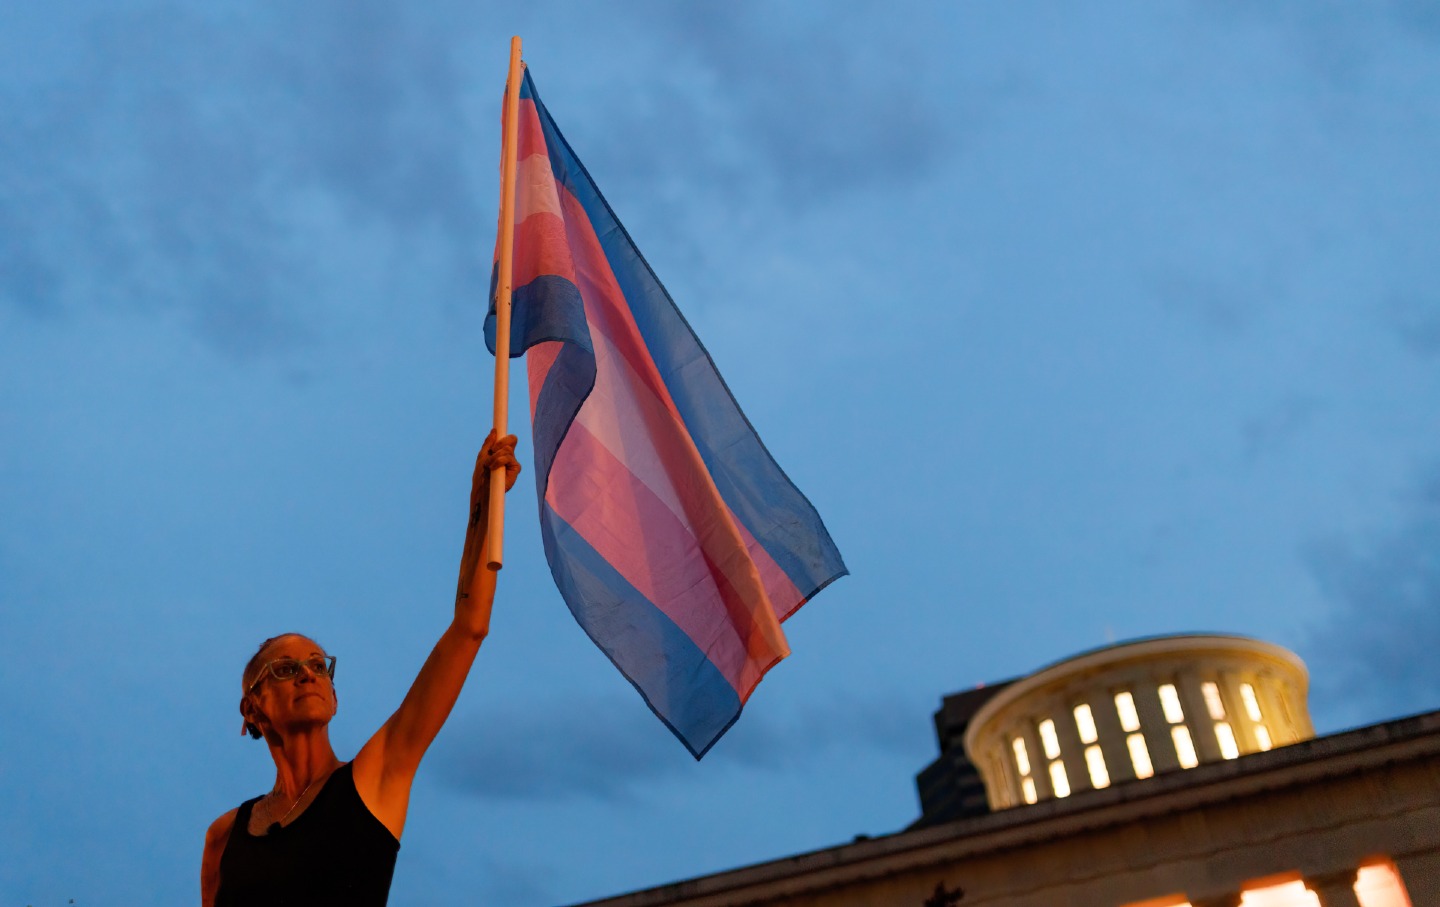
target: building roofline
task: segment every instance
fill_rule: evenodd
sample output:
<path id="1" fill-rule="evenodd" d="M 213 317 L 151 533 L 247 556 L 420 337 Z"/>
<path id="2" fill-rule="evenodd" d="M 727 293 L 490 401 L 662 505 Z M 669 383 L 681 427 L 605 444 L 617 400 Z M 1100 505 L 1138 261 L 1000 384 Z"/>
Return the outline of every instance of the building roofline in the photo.
<path id="1" fill-rule="evenodd" d="M 1283 789 L 1390 763 L 1440 757 L 1440 714 L 1438 710 L 1375 724 L 1225 761 L 1116 784 L 1106 789 L 1077 792 L 1071 796 L 921 829 L 893 833 L 584 903 L 582 907 L 655 907 L 683 899 L 732 904 L 740 893 L 748 901 L 813 892 L 1092 830 L 1249 796 L 1262 791 Z"/>

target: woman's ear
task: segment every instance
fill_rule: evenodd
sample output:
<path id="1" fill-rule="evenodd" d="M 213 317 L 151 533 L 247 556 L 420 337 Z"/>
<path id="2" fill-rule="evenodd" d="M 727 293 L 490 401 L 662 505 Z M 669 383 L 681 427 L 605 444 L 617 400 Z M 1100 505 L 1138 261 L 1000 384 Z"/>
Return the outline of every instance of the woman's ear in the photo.
<path id="1" fill-rule="evenodd" d="M 243 721 L 242 728 L 242 734 L 247 733 L 255 740 L 261 739 L 263 735 L 255 721 L 254 706 L 250 701 L 250 697 L 247 695 L 242 697 L 239 706 Z"/>

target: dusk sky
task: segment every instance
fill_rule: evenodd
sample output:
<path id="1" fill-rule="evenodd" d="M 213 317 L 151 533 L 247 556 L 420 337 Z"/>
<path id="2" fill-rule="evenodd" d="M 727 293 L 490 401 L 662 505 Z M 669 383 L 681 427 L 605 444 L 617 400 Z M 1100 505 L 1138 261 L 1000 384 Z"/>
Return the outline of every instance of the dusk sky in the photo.
<path id="1" fill-rule="evenodd" d="M 265 747 L 239 735 L 240 669 L 262 639 L 287 630 L 311 634 L 338 657 L 335 749 L 347 759 L 392 712 L 449 619 L 474 453 L 488 428 L 493 362 L 481 340 L 497 207 L 499 113 L 510 35 L 517 34 L 546 107 L 717 362 L 760 436 L 824 518 L 851 570 L 785 624 L 794 653 L 762 682 L 736 726 L 697 764 L 575 624 L 548 575 L 528 476 L 508 499 L 506 553 L 493 626 L 462 698 L 418 775 L 390 903 L 528 907 L 586 900 L 899 830 L 919 815 L 913 776 L 937 754 L 930 718 L 943 694 L 1014 676 L 1107 642 L 1185 630 L 1248 634 L 1294 649 L 1311 667 L 1311 710 L 1320 734 L 1440 707 L 1440 35 L 1440 5 L 1428 0 L 1130 0 L 1126 2 L 721 2 L 463 3 L 11 0 L 0 13 L 0 905 L 194 904 L 205 826 L 274 782 Z M 528 467 L 524 367 L 515 368 L 513 406 Z"/>

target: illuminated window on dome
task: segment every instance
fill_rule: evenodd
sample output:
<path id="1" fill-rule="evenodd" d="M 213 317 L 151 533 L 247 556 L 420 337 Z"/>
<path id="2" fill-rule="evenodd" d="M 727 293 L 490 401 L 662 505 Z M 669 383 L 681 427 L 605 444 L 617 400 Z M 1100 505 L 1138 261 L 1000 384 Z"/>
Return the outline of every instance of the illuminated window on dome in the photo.
<path id="1" fill-rule="evenodd" d="M 1135 774 L 1138 779 L 1150 778 L 1154 773 L 1153 768 L 1143 736 L 1138 733 L 1127 736 L 1127 745 Z"/>
<path id="2" fill-rule="evenodd" d="M 1026 744 L 1023 738 L 1013 737 L 1011 743 L 1015 764 L 1019 773 L 1022 796 L 1027 804 L 1033 804 L 1037 802 L 1037 791 L 1035 782 L 1032 776 L 1032 768 Z"/>
<path id="3" fill-rule="evenodd" d="M 1393 866 L 1386 864 L 1363 866 L 1359 869 L 1354 889 L 1361 907 L 1411 907 L 1411 902 L 1400 879 Z"/>
<path id="4" fill-rule="evenodd" d="M 1255 725 L 1254 732 L 1258 749 L 1262 751 L 1267 751 L 1273 748 L 1273 744 L 1268 729 L 1263 725 Z"/>
<path id="5" fill-rule="evenodd" d="M 1075 707 L 1074 712 L 1077 728 L 1082 743 L 1088 744 L 1095 743 L 1098 739 L 1098 734 L 1089 704 L 1082 703 Z"/>
<path id="6" fill-rule="evenodd" d="M 1017 769 L 1022 776 L 1026 776 L 1030 774 L 1031 768 L 1025 743 L 1023 739 L 1017 737 L 1012 739 L 1012 747 L 1014 754 Z"/>
<path id="7" fill-rule="evenodd" d="M 1049 764 L 1049 771 L 1053 792 L 1057 798 L 1063 798 L 1069 796 L 1071 791 L 1063 763 L 1058 760 Z"/>
<path id="8" fill-rule="evenodd" d="M 1093 745 L 1086 748 L 1085 753 L 1087 768 L 1093 789 L 1103 789 L 1109 786 L 1110 780 L 1103 755 L 1098 745 Z"/>
<path id="9" fill-rule="evenodd" d="M 1230 725 L 1226 722 L 1216 722 L 1215 729 L 1216 737 L 1220 747 L 1222 756 L 1226 759 L 1233 759 L 1238 757 L 1239 751 L 1233 731 Z"/>
<path id="10" fill-rule="evenodd" d="M 1115 695 L 1115 702 L 1122 729 L 1128 732 L 1139 731 L 1140 725 L 1132 694 L 1126 690 Z"/>
<path id="11" fill-rule="evenodd" d="M 1184 713 L 1175 686 L 1171 684 L 1162 684 L 1158 690 L 1163 712 L 1167 722 L 1171 724 L 1178 724 L 1184 720 Z"/>
<path id="12" fill-rule="evenodd" d="M 1060 748 L 1054 722 L 1048 718 L 1041 721 L 1038 726 L 1044 752 L 1047 759 L 1056 759 L 1060 754 Z"/>
<path id="13" fill-rule="evenodd" d="M 1205 700 L 1210 717 L 1214 720 L 1218 721 L 1226 718 L 1226 711 L 1220 693 L 1218 685 L 1212 682 L 1204 682 L 1202 686 L 1202 693 Z"/>
<path id="14" fill-rule="evenodd" d="M 1322 907 L 1316 894 L 1307 889 L 1303 881 L 1296 881 L 1244 891 L 1240 907 Z"/>
<path id="15" fill-rule="evenodd" d="M 1171 728 L 1171 736 L 1176 750 L 1178 761 L 1183 768 L 1192 768 L 1198 765 L 1198 758 L 1188 728 L 1183 725 L 1176 725 Z"/>
<path id="16" fill-rule="evenodd" d="M 1252 685 L 1248 683 L 1242 683 L 1239 688 L 1241 696 L 1247 715 L 1252 722 L 1258 722 L 1262 720 L 1262 715 L 1256 694 Z"/>

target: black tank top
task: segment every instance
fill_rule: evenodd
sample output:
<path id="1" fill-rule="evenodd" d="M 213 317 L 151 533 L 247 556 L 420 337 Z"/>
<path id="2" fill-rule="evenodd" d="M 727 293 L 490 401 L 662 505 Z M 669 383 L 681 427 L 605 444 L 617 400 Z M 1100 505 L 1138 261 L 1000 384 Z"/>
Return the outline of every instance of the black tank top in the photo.
<path id="1" fill-rule="evenodd" d="M 240 805 L 220 863 L 220 881 L 215 907 L 258 907 L 262 905 L 343 905 L 353 907 L 385 907 L 400 841 L 366 808 L 355 786 L 350 762 L 335 771 L 309 806 L 289 826 L 270 828 L 268 835 L 254 836 L 248 832 L 252 809 L 259 796 Z"/>

